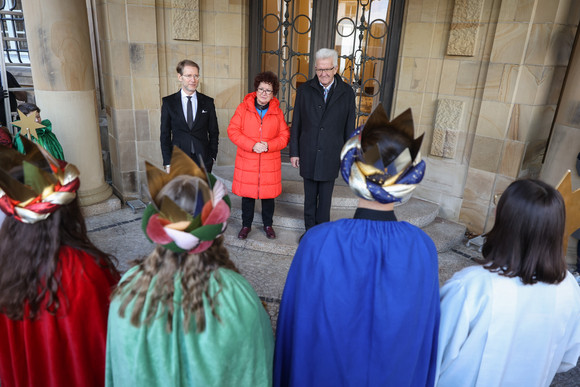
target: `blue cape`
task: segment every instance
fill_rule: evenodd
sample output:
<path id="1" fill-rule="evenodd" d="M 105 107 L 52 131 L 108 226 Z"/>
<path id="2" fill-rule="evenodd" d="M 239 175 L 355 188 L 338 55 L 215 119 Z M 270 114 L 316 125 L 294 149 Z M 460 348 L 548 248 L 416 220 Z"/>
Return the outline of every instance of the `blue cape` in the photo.
<path id="1" fill-rule="evenodd" d="M 406 222 L 380 221 L 361 219 L 344 219 L 314 227 L 304 237 L 297 250 L 288 275 L 281 303 L 277 326 L 274 369 L 274 386 L 430 386 L 434 384 L 439 318 L 439 293 L 437 252 L 432 240 L 420 229 Z"/>

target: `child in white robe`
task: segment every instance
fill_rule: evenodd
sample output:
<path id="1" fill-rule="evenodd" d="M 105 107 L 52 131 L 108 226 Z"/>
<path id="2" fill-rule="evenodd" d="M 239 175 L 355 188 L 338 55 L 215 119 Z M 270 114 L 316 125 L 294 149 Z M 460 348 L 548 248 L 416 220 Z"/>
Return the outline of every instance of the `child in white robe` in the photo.
<path id="1" fill-rule="evenodd" d="M 562 197 L 554 188 L 538 180 L 520 180 L 511 184 L 502 195 L 496 211 L 496 221 L 483 247 L 484 262 L 482 266 L 469 267 L 455 274 L 441 289 L 441 316 L 439 336 L 437 386 L 548 386 L 557 372 L 567 371 L 576 365 L 580 354 L 580 288 L 567 269 L 563 249 L 563 240 L 565 221 L 565 209 Z"/>

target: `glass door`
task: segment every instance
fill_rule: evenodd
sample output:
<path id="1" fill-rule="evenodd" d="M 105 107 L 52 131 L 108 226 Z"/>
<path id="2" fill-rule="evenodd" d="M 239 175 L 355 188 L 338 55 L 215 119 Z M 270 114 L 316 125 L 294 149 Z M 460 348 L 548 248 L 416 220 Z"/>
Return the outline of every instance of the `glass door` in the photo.
<path id="1" fill-rule="evenodd" d="M 357 125 L 363 125 L 372 110 L 380 103 L 382 78 L 386 53 L 387 23 L 391 1 L 387 0 L 364 1 L 339 0 L 334 48 L 339 54 L 339 73 L 343 78 L 343 80 L 351 85 L 356 94 L 357 116 Z"/>
<path id="2" fill-rule="evenodd" d="M 312 10 L 313 0 L 266 0 L 263 5 L 262 18 L 262 32 L 261 71 L 273 71 L 278 75 L 280 82 L 280 89 L 278 95 L 282 109 L 285 113 L 287 122 L 290 122 L 292 109 L 297 87 L 306 81 L 309 76 L 309 69 L 312 26 Z"/>
<path id="3" fill-rule="evenodd" d="M 391 107 L 405 0 L 263 0 L 250 3 L 250 29 L 248 89 L 253 89 L 253 77 L 260 71 L 272 71 L 278 74 L 280 81 L 279 99 L 288 123 L 291 124 L 293 104 L 297 87 L 314 75 L 314 53 L 322 47 L 333 47 L 339 54 L 339 73 L 345 82 L 351 86 L 356 94 L 357 114 L 357 125 L 363 124 L 374 107 L 381 103 L 389 113 Z"/>

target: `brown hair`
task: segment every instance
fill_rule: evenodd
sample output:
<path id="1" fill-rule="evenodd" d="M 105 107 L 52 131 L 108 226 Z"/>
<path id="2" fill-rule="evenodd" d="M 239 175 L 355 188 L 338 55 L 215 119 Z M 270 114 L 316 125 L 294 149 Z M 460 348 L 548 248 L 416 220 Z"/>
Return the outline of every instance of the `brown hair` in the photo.
<path id="1" fill-rule="evenodd" d="M 19 320 L 26 318 L 34 319 L 42 308 L 54 315 L 60 307 L 57 295 L 61 286 L 60 281 L 61 274 L 58 269 L 60 247 L 66 245 L 89 253 L 99 265 L 118 275 L 115 265 L 116 259 L 98 249 L 88 238 L 85 222 L 76 199 L 58 209 L 45 220 L 32 224 L 23 223 L 9 216 L 5 219 L 0 230 L 0 311 L 10 319 Z M 24 316 L 25 304 L 30 311 Z"/>
<path id="2" fill-rule="evenodd" d="M 135 299 L 135 303 L 130 318 L 131 323 L 138 328 L 142 324 L 147 325 L 154 319 L 160 305 L 167 313 L 167 330 L 171 333 L 174 308 L 175 277 L 180 274 L 182 293 L 181 306 L 184 316 L 184 330 L 188 333 L 191 315 L 195 316 L 196 332 L 203 332 L 206 324 L 203 297 L 205 295 L 210 305 L 212 314 L 219 319 L 215 309 L 216 298 L 221 290 L 221 284 L 218 268 L 225 268 L 238 272 L 233 262 L 229 259 L 229 254 L 223 243 L 223 236 L 219 236 L 207 250 L 198 254 L 176 253 L 158 245 L 150 255 L 144 259 L 136 262 L 137 270 L 119 285 L 113 296 L 121 298 L 121 305 L 119 309 L 119 316 L 124 317 L 129 303 Z M 191 192 L 197 192 L 199 179 L 195 177 L 183 175 L 175 178 L 164 187 L 154 200 L 159 203 L 164 195 L 168 197 L 190 212 L 196 207 L 196 196 Z M 219 290 L 212 297 L 209 293 L 209 284 L 212 273 L 219 284 Z M 146 310 L 145 305 L 149 296 L 149 302 Z M 153 289 L 149 290 L 153 281 Z M 141 318 L 144 310 L 145 318 Z"/>
<path id="3" fill-rule="evenodd" d="M 181 75 L 183 75 L 183 70 L 185 66 L 189 66 L 194 67 L 198 69 L 198 71 L 199 73 L 200 69 L 199 65 L 195 62 L 191 60 L 187 59 L 184 59 L 177 64 L 176 69 L 177 73 L 178 73 Z"/>
<path id="4" fill-rule="evenodd" d="M 205 295 L 210 305 L 212 314 L 219 319 L 215 310 L 216 298 L 221 290 L 220 278 L 218 269 L 222 267 L 238 272 L 237 268 L 229 258 L 229 254 L 223 243 L 223 237 L 219 237 L 207 250 L 199 254 L 176 253 L 157 245 L 153 252 L 146 258 L 137 262 L 138 269 L 119 285 L 113 296 L 121 298 L 121 305 L 119 309 L 119 315 L 124 318 L 126 310 L 131 301 L 136 300 L 130 318 L 131 323 L 137 327 L 150 324 L 155 317 L 160 305 L 167 313 L 167 331 L 172 332 L 172 319 L 174 308 L 175 277 L 181 272 L 181 283 L 182 293 L 181 306 L 184 316 L 183 328 L 186 333 L 189 329 L 191 315 L 195 315 L 196 332 L 204 332 L 206 324 L 203 297 Z M 208 290 L 212 273 L 220 285 L 217 293 L 212 297 Z M 149 295 L 150 299 L 147 309 L 144 308 Z M 149 290 L 154 277 L 156 277 L 154 282 L 153 289 Z M 145 309 L 145 318 L 140 318 Z"/>
<path id="5" fill-rule="evenodd" d="M 254 88 L 256 92 L 261 82 L 263 82 L 271 85 L 273 89 L 273 95 L 276 96 L 279 90 L 279 81 L 277 75 L 270 71 L 260 72 L 255 78 L 254 81 Z"/>
<path id="6" fill-rule="evenodd" d="M 511 184 L 502 195 L 497 207 L 495 224 L 486 236 L 482 252 L 486 269 L 508 277 L 520 277 L 524 284 L 533 284 L 537 282 L 556 284 L 564 280 L 567 270 L 563 248 L 563 242 L 565 222 L 565 205 L 562 197 L 558 191 L 542 181 L 529 179 L 516 181 Z"/>
<path id="7" fill-rule="evenodd" d="M 23 103 L 19 105 L 18 106 L 18 110 L 20 110 L 23 114 L 27 115 L 32 112 L 35 111 L 39 113 L 41 112 L 41 109 L 36 105 L 32 103 Z"/>

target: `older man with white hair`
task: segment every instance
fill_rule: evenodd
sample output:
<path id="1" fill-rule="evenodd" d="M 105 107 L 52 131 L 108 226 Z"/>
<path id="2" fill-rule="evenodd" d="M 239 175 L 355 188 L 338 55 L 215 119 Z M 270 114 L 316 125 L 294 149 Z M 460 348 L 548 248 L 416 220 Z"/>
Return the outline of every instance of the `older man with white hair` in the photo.
<path id="1" fill-rule="evenodd" d="M 334 50 L 323 48 L 315 53 L 316 62 L 315 66 L 316 76 L 306 82 L 298 88 L 295 103 L 291 129 L 290 152 L 292 166 L 299 169 L 304 181 L 304 219 L 306 231 L 315 225 L 329 221 L 334 182 L 338 175 L 340 164 L 340 153 L 343 145 L 355 128 L 355 96 L 353 90 L 337 75 L 338 63 L 338 53 Z"/>

